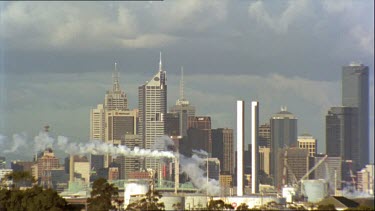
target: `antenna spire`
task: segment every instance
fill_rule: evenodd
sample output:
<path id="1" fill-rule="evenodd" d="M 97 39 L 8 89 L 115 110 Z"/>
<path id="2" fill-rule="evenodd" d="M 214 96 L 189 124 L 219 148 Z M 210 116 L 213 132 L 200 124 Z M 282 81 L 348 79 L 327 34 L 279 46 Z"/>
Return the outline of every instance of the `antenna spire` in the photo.
<path id="1" fill-rule="evenodd" d="M 183 66 L 181 66 L 181 72 L 180 87 L 180 100 L 184 100 L 184 88 L 183 73 Z"/>
<path id="2" fill-rule="evenodd" d="M 115 62 L 115 69 L 113 75 L 113 91 L 118 91 L 120 90 L 119 79 L 119 73 L 117 67 L 117 62 Z"/>
<path id="3" fill-rule="evenodd" d="M 162 71 L 162 54 L 160 50 L 160 54 L 159 67 L 159 71 Z"/>

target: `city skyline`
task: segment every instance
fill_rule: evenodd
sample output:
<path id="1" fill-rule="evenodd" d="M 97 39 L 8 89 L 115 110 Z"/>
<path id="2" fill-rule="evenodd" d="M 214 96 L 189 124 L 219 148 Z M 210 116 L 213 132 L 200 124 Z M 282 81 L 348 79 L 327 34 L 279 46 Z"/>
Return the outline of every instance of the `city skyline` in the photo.
<path id="1" fill-rule="evenodd" d="M 0 45 L 5 46 L 1 52 L 0 80 L 1 88 L 0 110 L 1 114 L 0 134 L 8 136 L 4 144 L 9 148 L 13 133 L 27 132 L 28 140 L 32 140 L 45 124 L 50 124 L 52 134 L 67 136 L 82 141 L 88 141 L 89 129 L 89 110 L 102 101 L 105 91 L 110 89 L 113 63 L 118 61 L 121 87 L 127 93 L 129 108 L 137 108 L 137 88 L 157 70 L 158 51 L 163 51 L 164 68 L 168 74 L 168 109 L 178 99 L 179 73 L 180 65 L 185 67 L 185 95 L 196 108 L 198 115 L 212 116 L 212 128 L 226 127 L 235 129 L 235 100 L 258 100 L 262 104 L 259 124 L 265 124 L 271 116 L 279 111 L 280 106 L 286 106 L 298 119 L 298 134 L 309 133 L 318 139 L 318 152 L 324 152 L 325 134 L 324 119 L 329 107 L 341 105 L 341 68 L 353 61 L 360 61 L 370 68 L 370 140 L 374 141 L 373 130 L 374 123 L 373 100 L 373 20 L 372 1 L 355 2 L 345 1 L 338 6 L 329 1 L 310 1 L 278 3 L 274 5 L 264 1 L 233 4 L 223 3 L 198 3 L 193 0 L 190 6 L 183 7 L 178 3 L 146 3 L 142 5 L 112 2 L 92 4 L 86 9 L 82 8 L 90 4 L 78 3 L 1 3 Z M 105 27 L 109 33 L 93 35 L 80 45 L 75 45 L 82 32 L 62 24 L 61 19 L 53 19 L 59 27 L 67 27 L 66 34 L 56 40 L 47 39 L 44 45 L 26 45 L 33 40 L 20 38 L 26 26 L 36 26 L 16 14 L 29 11 L 37 17 L 44 12 L 47 18 L 53 14 L 39 9 L 44 5 L 61 5 L 61 11 L 66 11 L 76 17 L 79 26 L 79 15 L 73 12 L 78 9 L 82 10 L 82 18 L 98 11 L 98 18 L 112 17 Z M 133 44 L 142 43 L 147 46 L 129 46 L 131 38 L 122 45 L 100 41 L 112 39 L 114 35 L 129 37 L 114 29 L 121 27 L 127 32 L 131 26 L 136 27 Z M 183 29 L 158 12 L 158 8 L 165 12 L 170 8 L 179 8 L 187 15 L 179 19 L 188 29 Z M 142 23 L 154 24 L 150 17 L 139 15 L 151 10 L 156 12 L 156 21 L 163 20 L 150 32 L 141 27 Z M 250 25 L 230 25 L 238 19 L 233 16 L 237 10 L 241 18 L 245 16 Z M 205 10 L 214 15 L 213 10 L 223 12 L 209 17 L 205 23 L 196 26 Z M 41 19 L 38 33 L 49 28 L 47 19 Z M 312 23 L 315 33 L 310 33 L 310 29 L 300 25 Z M 310 6 L 322 16 L 314 15 L 308 10 Z M 101 44 L 89 46 L 93 39 Z M 92 49 L 101 49 L 96 53 L 91 53 Z M 266 38 L 258 37 L 256 33 L 260 33 Z M 334 40 L 341 33 L 342 39 Z M 13 158 L 10 153 L 2 156 Z M 239 6 L 247 6 L 244 12 Z M 301 16 L 306 11 L 310 16 Z M 93 28 L 88 27 L 88 32 L 93 32 Z M 68 16 L 61 15 L 63 21 Z M 251 139 L 246 136 L 246 144 Z M 251 107 L 246 106 L 247 114 Z M 57 34 L 58 28 L 52 28 Z M 319 22 L 316 17 L 323 17 Z M 344 48 L 352 50 L 343 52 Z M 370 157 L 373 162 L 373 151 Z M 246 117 L 247 125 L 250 119 Z"/>

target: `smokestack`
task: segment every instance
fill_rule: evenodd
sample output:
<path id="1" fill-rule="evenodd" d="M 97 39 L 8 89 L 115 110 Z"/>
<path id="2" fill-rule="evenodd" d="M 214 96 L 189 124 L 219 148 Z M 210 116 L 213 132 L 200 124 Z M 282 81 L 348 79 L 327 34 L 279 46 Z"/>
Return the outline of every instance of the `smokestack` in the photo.
<path id="1" fill-rule="evenodd" d="M 259 102 L 255 101 L 252 101 L 251 108 L 251 132 L 252 162 L 252 172 L 251 174 L 252 194 L 259 193 L 258 170 L 259 172 L 259 156 L 258 141 L 258 137 L 259 117 Z"/>
<path id="2" fill-rule="evenodd" d="M 74 155 L 70 155 L 69 166 L 69 182 L 73 182 L 74 180 Z"/>
<path id="3" fill-rule="evenodd" d="M 243 183 L 244 183 L 243 178 L 243 172 L 244 174 L 243 167 L 243 159 L 244 139 L 245 135 L 244 130 L 244 101 L 240 100 L 238 101 L 237 102 L 237 196 L 243 196 L 243 192 L 244 188 Z"/>

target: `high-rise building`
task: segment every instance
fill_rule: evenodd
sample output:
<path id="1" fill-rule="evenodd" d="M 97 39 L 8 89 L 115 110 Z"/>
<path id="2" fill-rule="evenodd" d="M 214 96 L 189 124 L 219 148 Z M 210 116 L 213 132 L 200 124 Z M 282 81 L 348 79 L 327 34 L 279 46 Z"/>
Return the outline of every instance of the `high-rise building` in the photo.
<path id="1" fill-rule="evenodd" d="M 287 147 L 295 147 L 297 143 L 297 118 L 291 113 L 287 111 L 286 107 L 282 108 L 281 107 L 281 111 L 271 117 L 270 121 L 271 135 L 271 174 L 274 179 L 274 185 L 277 180 L 277 164 L 279 159 L 278 154 L 278 150 Z"/>
<path id="2" fill-rule="evenodd" d="M 165 116 L 167 112 L 167 94 L 166 75 L 166 71 L 163 70 L 161 57 L 160 55 L 159 69 L 157 73 L 148 81 L 144 84 L 139 87 L 139 133 L 142 137 L 143 142 L 146 149 L 150 149 L 155 143 L 155 139 L 160 137 L 164 135 L 165 131 Z M 151 168 L 157 171 L 159 159 L 151 158 L 146 158 L 146 168 Z"/>
<path id="3" fill-rule="evenodd" d="M 165 134 L 167 134 L 169 136 L 180 136 L 180 117 L 179 113 L 175 112 L 170 112 L 165 115 Z"/>
<path id="4" fill-rule="evenodd" d="M 127 110 L 128 108 L 127 97 L 124 91 L 120 89 L 119 80 L 119 73 L 117 67 L 117 63 L 115 63 L 115 70 L 112 77 L 113 77 L 113 86 L 112 90 L 108 90 L 105 96 L 104 107 L 106 111 L 116 110 Z"/>
<path id="5" fill-rule="evenodd" d="M 121 144 L 121 140 L 124 135 L 127 134 L 131 135 L 136 133 L 137 117 L 137 110 L 119 110 L 115 110 L 107 111 L 106 114 L 106 128 L 105 126 L 106 142 L 107 142 L 115 144 Z"/>
<path id="6" fill-rule="evenodd" d="M 331 107 L 326 116 L 326 151 L 328 156 L 333 157 L 340 157 L 344 160 L 352 160 L 354 163 L 354 168 L 357 169 L 358 167 L 360 150 L 359 152 L 358 133 L 358 109 L 354 107 L 342 107 Z"/>
<path id="7" fill-rule="evenodd" d="M 302 149 L 295 147 L 291 147 L 293 148 L 288 148 L 280 149 L 278 155 L 278 164 L 277 162 L 278 171 L 275 178 L 275 187 L 279 188 L 283 185 L 291 184 L 297 184 L 298 181 L 308 172 L 309 168 L 309 158 L 307 149 Z"/>
<path id="8" fill-rule="evenodd" d="M 232 175 L 234 174 L 234 152 L 233 133 L 233 129 L 225 128 L 220 128 L 216 129 L 212 129 L 212 157 L 218 158 L 220 160 L 221 168 L 221 174 Z"/>
<path id="9" fill-rule="evenodd" d="M 375 188 L 374 187 L 374 164 L 370 164 L 372 165 L 366 165 L 366 167 L 361 170 L 357 172 L 357 189 L 358 191 L 366 193 L 373 196 Z"/>
<path id="10" fill-rule="evenodd" d="M 357 124 L 358 136 L 356 139 L 355 143 L 358 147 L 360 152 L 358 163 L 358 168 L 363 168 L 367 164 L 369 164 L 369 151 L 370 147 L 369 142 L 369 67 L 362 64 L 351 63 L 349 66 L 344 66 L 342 69 L 342 105 L 348 107 L 353 107 L 358 109 L 358 120 Z"/>
<path id="11" fill-rule="evenodd" d="M 38 178 L 42 187 L 47 187 L 52 188 L 52 181 L 51 174 L 50 170 L 59 168 L 60 167 L 59 160 L 55 155 L 52 149 L 51 148 L 47 148 L 43 153 L 43 157 L 38 158 L 36 166 L 37 171 L 35 173 L 34 178 Z"/>
<path id="12" fill-rule="evenodd" d="M 96 109 L 91 109 L 90 114 L 90 140 L 97 140 L 104 141 L 105 139 L 105 114 L 104 105 L 102 104 L 98 104 Z"/>
<path id="13" fill-rule="evenodd" d="M 259 132 L 258 130 L 259 140 L 259 146 L 268 147 L 266 148 L 271 148 L 271 128 L 268 122 L 264 124 L 259 126 Z"/>
<path id="14" fill-rule="evenodd" d="M 185 99 L 184 92 L 183 70 L 184 69 L 181 69 L 180 91 L 180 96 L 175 105 L 170 108 L 170 112 L 174 112 L 178 114 L 179 116 L 179 135 L 181 136 L 185 136 L 187 135 L 188 123 L 188 117 L 192 117 L 195 116 L 195 107 L 191 105 L 187 99 Z"/>
<path id="15" fill-rule="evenodd" d="M 90 183 L 90 163 L 86 156 L 72 156 L 69 158 L 73 158 L 73 165 L 74 179 L 75 181 L 80 180 L 88 184 Z"/>
<path id="16" fill-rule="evenodd" d="M 128 179 L 131 172 L 137 172 L 143 169 L 143 158 L 138 157 L 122 156 L 117 156 L 118 157 L 114 160 L 118 164 L 119 170 L 119 178 L 122 179 Z M 126 146 L 132 150 L 136 147 L 139 148 L 144 148 L 142 139 L 140 135 L 133 135 L 127 134 L 122 137 L 122 142 L 121 144 Z"/>
<path id="17" fill-rule="evenodd" d="M 189 117 L 188 120 L 188 129 L 187 133 L 189 142 L 190 142 L 193 150 L 202 150 L 206 151 L 211 157 L 212 151 L 212 141 L 211 122 L 211 118 L 207 116 L 199 116 L 195 117 Z"/>
<path id="18" fill-rule="evenodd" d="M 302 149 L 308 149 L 310 158 L 311 157 L 314 157 L 317 152 L 317 140 L 312 136 L 308 134 L 304 134 L 300 136 L 298 136 L 298 147 Z"/>
<path id="19" fill-rule="evenodd" d="M 259 146 L 259 170 L 261 170 L 265 172 L 268 176 L 270 173 L 270 148 L 262 146 Z"/>

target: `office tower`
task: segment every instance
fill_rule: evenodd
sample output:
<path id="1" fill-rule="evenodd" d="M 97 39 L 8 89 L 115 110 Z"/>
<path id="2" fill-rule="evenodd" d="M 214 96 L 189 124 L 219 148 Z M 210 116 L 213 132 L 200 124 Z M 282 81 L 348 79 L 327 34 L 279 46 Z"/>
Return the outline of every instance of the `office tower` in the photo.
<path id="1" fill-rule="evenodd" d="M 370 164 L 372 165 L 367 165 L 359 171 L 357 173 L 357 190 L 361 192 L 366 193 L 370 195 L 374 196 L 374 164 Z"/>
<path id="2" fill-rule="evenodd" d="M 105 140 L 110 143 L 117 144 L 121 144 L 121 138 L 126 134 L 130 134 L 128 135 L 134 134 L 136 133 L 137 117 L 137 111 L 135 110 L 113 110 L 111 111 L 107 111 L 106 114 L 106 129 L 105 127 L 106 138 Z"/>
<path id="3" fill-rule="evenodd" d="M 265 172 L 268 176 L 270 173 L 270 148 L 262 146 L 259 146 L 259 170 L 261 170 Z"/>
<path id="4" fill-rule="evenodd" d="M 207 116 L 198 116 L 196 117 L 189 117 L 188 120 L 188 129 L 187 131 L 188 139 L 191 144 L 193 150 L 202 150 L 206 151 L 211 157 L 212 153 L 212 139 L 211 122 L 211 118 Z"/>
<path id="5" fill-rule="evenodd" d="M 276 184 L 278 175 L 277 172 L 278 154 L 278 150 L 285 147 L 289 147 L 296 146 L 297 138 L 297 118 L 291 113 L 287 111 L 286 107 L 282 107 L 280 112 L 272 116 L 270 120 L 271 134 L 271 173 L 274 179 L 274 184 Z"/>
<path id="6" fill-rule="evenodd" d="M 255 101 L 252 101 L 251 106 L 251 144 L 252 158 L 251 163 L 252 161 L 251 184 L 252 182 L 251 188 L 251 192 L 252 194 L 259 193 L 259 183 L 258 179 L 259 163 L 259 157 L 258 140 L 259 120 L 259 102 Z"/>
<path id="7" fill-rule="evenodd" d="M 90 168 L 95 171 L 98 172 L 98 170 L 102 169 L 103 167 L 104 169 L 104 155 L 95 155 L 91 154 L 90 157 Z"/>
<path id="8" fill-rule="evenodd" d="M 0 157 L 0 169 L 5 169 L 6 167 L 6 158 L 4 157 Z"/>
<path id="9" fill-rule="evenodd" d="M 304 134 L 300 136 L 298 136 L 298 141 L 297 139 L 298 145 L 298 147 L 302 149 L 308 149 L 309 153 L 310 158 L 311 157 L 315 156 L 317 148 L 317 141 L 314 137 L 309 134 Z"/>
<path id="10" fill-rule="evenodd" d="M 359 154 L 363 152 L 359 152 L 358 129 L 358 109 L 354 107 L 331 107 L 326 116 L 326 151 L 328 156 L 333 157 L 340 157 L 344 160 L 352 160 L 354 163 L 354 168 L 357 169 L 359 161 Z"/>
<path id="11" fill-rule="evenodd" d="M 233 175 L 234 173 L 234 158 L 233 133 L 233 129 L 225 128 L 220 128 L 216 129 L 212 129 L 212 157 L 218 158 L 220 160 L 221 168 L 221 174 L 228 174 Z"/>
<path id="12" fill-rule="evenodd" d="M 107 111 L 116 110 L 127 110 L 128 108 L 127 97 L 124 91 L 120 89 L 119 80 L 119 73 L 117 67 L 117 63 L 115 63 L 115 70 L 112 76 L 113 78 L 113 86 L 112 90 L 108 90 L 105 96 L 104 106 Z"/>
<path id="13" fill-rule="evenodd" d="M 12 161 L 11 164 L 11 170 L 12 168 L 14 172 L 25 171 L 27 171 L 31 173 L 31 169 L 33 164 L 34 166 L 34 162 L 30 161 Z"/>
<path id="14" fill-rule="evenodd" d="M 360 152 L 358 163 L 358 167 L 361 168 L 365 167 L 365 165 L 369 163 L 369 125 L 369 67 L 362 64 L 353 63 L 348 66 L 344 66 L 342 69 L 342 105 L 348 107 L 353 107 L 358 109 L 358 126 L 356 127 L 358 131 L 358 136 L 356 139 L 355 143 L 358 147 Z"/>
<path id="15" fill-rule="evenodd" d="M 324 162 L 316 168 L 312 174 L 314 175 L 314 179 L 325 179 L 329 184 L 329 190 L 331 194 L 335 194 L 335 190 L 339 190 L 342 189 L 342 161 L 343 161 L 341 157 L 327 157 Z M 324 157 L 326 155 L 321 155 L 317 154 L 315 158 L 314 156 L 314 161 L 315 165 L 319 163 Z"/>
<path id="16" fill-rule="evenodd" d="M 139 171 L 143 169 L 143 164 L 144 158 L 125 156 L 117 156 L 116 160 L 115 158 L 115 163 L 117 163 L 119 168 L 119 179 L 128 179 L 128 177 L 131 172 L 135 172 Z M 122 137 L 122 142 L 121 144 L 126 146 L 132 150 L 134 150 L 135 147 L 140 148 L 144 148 L 143 142 L 141 136 L 139 135 L 135 135 L 127 134 Z"/>
<path id="17" fill-rule="evenodd" d="M 90 110 L 90 140 L 97 140 L 104 141 L 105 139 L 105 113 L 104 106 L 103 104 L 99 104 L 98 103 L 97 108 L 93 109 Z"/>
<path id="18" fill-rule="evenodd" d="M 149 81 L 139 87 L 139 133 L 142 137 L 143 142 L 146 149 L 150 149 L 154 145 L 155 139 L 160 137 L 164 135 L 165 131 L 165 115 L 167 112 L 167 93 L 166 76 L 166 72 L 162 69 L 162 65 L 161 54 L 160 55 L 159 70 Z M 158 159 L 150 158 L 146 158 L 146 168 L 158 169 Z"/>
<path id="19" fill-rule="evenodd" d="M 42 187 L 52 188 L 52 181 L 51 174 L 50 170 L 55 169 L 60 167 L 59 160 L 54 154 L 53 150 L 51 148 L 47 148 L 43 153 L 43 154 L 37 161 L 35 174 L 33 175 L 35 179 L 36 178 L 40 179 L 40 183 Z"/>
<path id="20" fill-rule="evenodd" d="M 265 123 L 265 124 L 259 126 L 259 133 L 258 131 L 259 139 L 259 146 L 263 146 L 269 148 L 271 148 L 271 129 L 269 123 Z"/>
<path id="21" fill-rule="evenodd" d="M 180 136 L 180 118 L 179 113 L 174 112 L 170 112 L 165 115 L 165 134 L 167 134 L 169 136 Z"/>
<path id="22" fill-rule="evenodd" d="M 243 196 L 244 186 L 244 155 L 243 157 L 244 149 L 244 140 L 245 136 L 244 125 L 244 113 L 245 115 L 244 108 L 244 101 L 239 100 L 238 102 L 237 100 L 237 166 L 236 164 L 237 172 L 237 196 Z"/>
<path id="23" fill-rule="evenodd" d="M 208 171 L 208 178 L 211 179 L 219 180 L 220 174 L 220 163 L 219 159 L 215 158 L 208 158 L 208 160 L 205 164 L 204 167 L 206 172 L 205 172 L 204 176 L 207 176 L 207 169 Z M 208 169 L 207 166 L 207 162 L 208 164 Z"/>
<path id="24" fill-rule="evenodd" d="M 70 159 L 74 158 L 73 159 L 73 164 L 72 169 L 68 170 L 73 172 L 73 180 L 76 181 L 80 180 L 81 181 L 88 184 L 90 183 L 90 163 L 87 157 L 85 156 L 80 156 L 76 155 L 74 156 L 70 156 Z"/>
<path id="25" fill-rule="evenodd" d="M 192 117 L 195 116 L 195 107 L 191 105 L 189 101 L 185 98 L 184 93 L 184 85 L 183 74 L 183 70 L 181 67 L 180 91 L 180 96 L 175 105 L 170 108 L 170 112 L 178 113 L 179 117 L 179 135 L 181 136 L 185 136 L 187 135 L 188 123 L 188 117 Z"/>
<path id="26" fill-rule="evenodd" d="M 280 188 L 284 185 L 291 185 L 295 184 L 308 172 L 309 168 L 309 158 L 307 149 L 302 149 L 295 147 L 291 148 L 279 149 L 278 153 L 277 166 L 278 170 L 275 178 L 276 182 L 275 187 Z"/>

